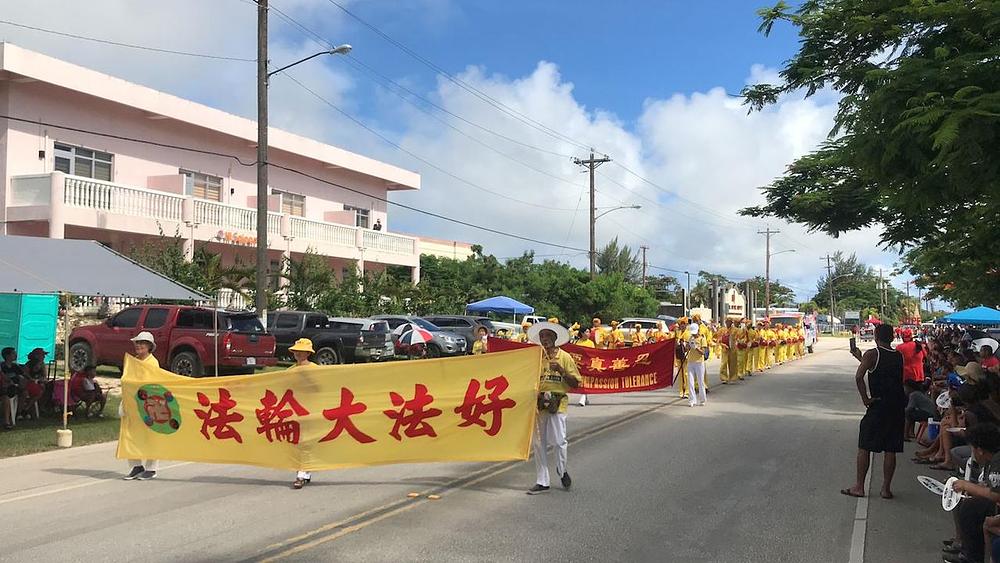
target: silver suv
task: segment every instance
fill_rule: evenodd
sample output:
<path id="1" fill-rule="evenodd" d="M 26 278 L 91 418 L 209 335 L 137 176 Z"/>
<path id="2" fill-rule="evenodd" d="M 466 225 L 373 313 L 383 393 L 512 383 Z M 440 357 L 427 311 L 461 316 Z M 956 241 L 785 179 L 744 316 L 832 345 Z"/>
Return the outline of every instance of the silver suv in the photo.
<path id="1" fill-rule="evenodd" d="M 387 322 L 391 331 L 395 331 L 400 326 L 407 323 L 411 323 L 418 327 L 428 331 L 432 334 L 432 340 L 427 343 L 427 357 L 453 356 L 466 354 L 467 348 L 467 342 L 465 338 L 455 333 L 443 330 L 437 326 L 420 317 L 403 315 L 375 315 L 373 319 L 383 320 Z M 398 336 L 394 334 L 392 339 L 397 340 Z"/>

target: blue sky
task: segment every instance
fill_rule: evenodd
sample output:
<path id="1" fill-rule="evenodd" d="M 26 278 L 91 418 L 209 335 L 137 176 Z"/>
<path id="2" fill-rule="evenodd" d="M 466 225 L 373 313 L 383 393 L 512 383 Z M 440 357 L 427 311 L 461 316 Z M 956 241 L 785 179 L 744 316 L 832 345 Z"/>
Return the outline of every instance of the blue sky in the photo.
<path id="1" fill-rule="evenodd" d="M 540 59 L 557 63 L 565 79 L 575 85 L 574 97 L 588 108 L 612 111 L 625 122 L 635 121 L 646 99 L 707 90 L 720 85 L 732 93 L 739 93 L 754 63 L 778 68 L 796 49 L 796 37 L 791 27 L 778 25 L 767 39 L 756 30 L 760 20 L 755 11 L 763 5 L 752 0 L 654 1 L 607 2 L 595 0 L 557 1 L 457 2 L 434 1 L 410 3 L 371 0 L 345 4 L 346 8 L 437 65 L 454 74 L 473 64 L 508 77 L 517 77 L 531 71 Z M 331 41 L 351 43 L 355 47 L 354 56 L 387 75 L 423 91 L 433 89 L 436 79 L 434 72 L 325 1 L 308 12 Z M 292 41 L 302 40 L 302 32 L 277 18 L 272 18 L 275 33 Z M 361 100 L 372 84 L 362 73 L 351 72 L 357 79 Z M 361 105 L 359 109 L 373 116 L 373 107 Z M 276 0 L 275 5 L 285 11 L 282 1 Z M 335 59 L 322 64 L 340 65 Z"/>
<path id="2" fill-rule="evenodd" d="M 759 35 L 756 11 L 767 0 L 645 1 L 550 0 L 493 2 L 466 0 L 337 0 L 363 19 L 478 90 L 572 138 L 609 153 L 615 161 L 598 171 L 598 207 L 642 204 L 641 210 L 618 211 L 600 220 L 597 231 L 599 247 L 615 237 L 632 248 L 648 245 L 651 264 L 665 269 L 720 272 L 737 280 L 763 272 L 764 238 L 755 233 L 766 225 L 781 229 L 772 250 L 796 249 L 775 259 L 772 274 L 807 300 L 823 270 L 819 257 L 836 250 L 855 252 L 868 264 L 890 270 L 897 257 L 876 247 L 877 233 L 870 229 L 834 239 L 779 221 L 740 217 L 737 210 L 763 201 L 759 188 L 780 175 L 788 164 L 827 138 L 836 109 L 836 97 L 828 92 L 807 100 L 792 95 L 753 116 L 733 97 L 749 80 L 773 81 L 782 63 L 796 52 L 797 38 L 790 26 L 778 25 L 769 39 Z M 342 57 L 317 58 L 288 72 L 326 99 L 321 102 L 282 75 L 274 78 L 270 91 L 271 124 L 419 172 L 424 186 L 419 192 L 393 193 L 390 199 L 470 222 L 572 248 L 561 249 L 492 234 L 390 207 L 388 230 L 478 243 L 499 257 L 517 256 L 524 251 L 586 267 L 586 178 L 567 156 L 583 156 L 581 147 L 555 139 L 508 116 L 458 88 L 338 9 L 330 0 L 271 0 L 273 6 L 332 42 L 353 44 L 353 57 L 457 115 L 488 130 L 558 154 L 546 154 L 503 139 L 431 109 L 431 117 L 399 100 Z M 37 0 L 4 3 L 5 20 L 120 42 L 254 59 L 256 7 L 251 0 L 175 0 L 171 2 L 96 0 L 88 4 Z M 255 65 L 251 62 L 217 61 L 119 48 L 2 26 L 0 39 L 250 118 L 255 116 Z M 319 50 L 317 44 L 274 12 L 271 17 L 270 59 L 275 68 Z M 407 151 L 403 153 L 331 108 L 334 104 Z M 625 168 L 642 174 L 652 185 L 630 174 Z"/>

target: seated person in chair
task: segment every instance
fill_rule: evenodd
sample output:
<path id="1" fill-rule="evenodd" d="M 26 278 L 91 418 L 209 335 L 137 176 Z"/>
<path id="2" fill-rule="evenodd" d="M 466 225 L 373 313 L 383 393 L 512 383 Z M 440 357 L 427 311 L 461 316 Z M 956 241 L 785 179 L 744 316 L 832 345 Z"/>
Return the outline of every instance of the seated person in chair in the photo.
<path id="1" fill-rule="evenodd" d="M 74 401 L 83 403 L 88 417 L 92 411 L 91 406 L 95 404 L 99 405 L 97 412 L 97 416 L 102 416 L 101 412 L 104 408 L 106 400 L 106 395 L 95 380 L 96 374 L 96 367 L 93 365 L 87 365 L 82 372 L 75 373 L 72 377 L 70 383 L 70 393 Z"/>

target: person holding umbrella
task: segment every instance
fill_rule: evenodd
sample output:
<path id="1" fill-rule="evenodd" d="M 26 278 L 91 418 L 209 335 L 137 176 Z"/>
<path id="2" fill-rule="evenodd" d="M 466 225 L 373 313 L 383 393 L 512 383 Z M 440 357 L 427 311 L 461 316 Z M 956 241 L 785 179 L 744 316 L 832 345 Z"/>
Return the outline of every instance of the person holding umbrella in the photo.
<path id="1" fill-rule="evenodd" d="M 536 468 L 536 484 L 527 491 L 530 496 L 547 492 L 550 488 L 550 477 L 548 465 L 547 450 L 550 445 L 556 450 L 556 471 L 564 488 L 569 490 L 572 484 L 567 468 L 568 443 L 566 437 L 566 416 L 569 390 L 579 387 L 581 379 L 576 363 L 570 355 L 559 347 L 569 342 L 569 334 L 566 328 L 556 323 L 542 322 L 533 325 L 529 331 L 529 341 L 542 346 L 544 354 L 538 401 L 539 412 L 536 421 L 536 430 L 533 443 L 533 452 Z"/>
<path id="2" fill-rule="evenodd" d="M 407 351 L 409 356 L 414 356 L 411 352 L 415 349 L 420 351 L 419 357 L 423 357 L 426 353 L 425 343 L 429 342 L 433 339 L 433 335 L 429 332 L 412 323 L 407 323 L 397 327 L 394 332 L 398 337 L 399 344 Z"/>

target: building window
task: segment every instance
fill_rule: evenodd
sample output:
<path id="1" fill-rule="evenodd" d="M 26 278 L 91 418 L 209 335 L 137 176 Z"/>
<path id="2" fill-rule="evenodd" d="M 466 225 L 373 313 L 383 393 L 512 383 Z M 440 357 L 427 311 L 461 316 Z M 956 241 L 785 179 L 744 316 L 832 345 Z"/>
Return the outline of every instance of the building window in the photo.
<path id="1" fill-rule="evenodd" d="M 181 169 L 179 173 L 185 176 L 185 194 L 193 196 L 200 199 L 204 199 L 214 201 L 221 201 L 222 185 L 222 178 L 205 174 Z"/>
<path id="2" fill-rule="evenodd" d="M 59 143 L 54 143 L 54 170 L 69 174 L 106 181 L 111 181 L 112 175 L 113 154 Z"/>
<path id="3" fill-rule="evenodd" d="M 305 196 L 300 194 L 295 194 L 278 190 L 272 190 L 272 194 L 277 195 L 281 195 L 281 212 L 288 215 L 304 217 Z"/>
<path id="4" fill-rule="evenodd" d="M 370 225 L 369 218 L 370 210 L 368 209 L 361 208 L 345 205 L 344 208 L 345 211 L 356 211 L 356 226 L 367 229 Z"/>

